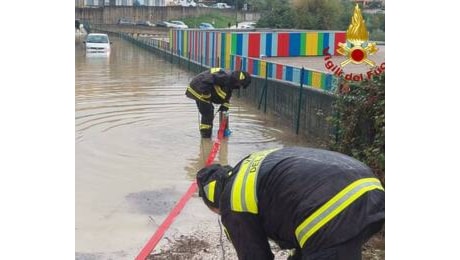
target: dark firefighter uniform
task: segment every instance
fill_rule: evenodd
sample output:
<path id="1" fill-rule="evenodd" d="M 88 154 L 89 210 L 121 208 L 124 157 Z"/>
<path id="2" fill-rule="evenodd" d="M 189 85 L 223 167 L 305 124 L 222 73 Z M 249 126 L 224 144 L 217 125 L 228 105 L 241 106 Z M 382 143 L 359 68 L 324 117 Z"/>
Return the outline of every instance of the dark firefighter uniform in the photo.
<path id="1" fill-rule="evenodd" d="M 323 150 L 297 147 L 254 152 L 241 161 L 232 169 L 228 166 L 223 167 L 217 164 L 204 168 L 198 172 L 197 179 L 200 195 L 209 207 L 219 208 L 222 220 L 227 236 L 233 244 L 240 259 L 274 259 L 267 238 L 274 241 L 283 249 L 296 249 L 296 254 L 290 259 L 361 259 L 361 247 L 371 236 L 382 228 L 384 221 L 384 190 L 380 182 L 373 174 L 370 168 L 355 159 L 339 153 Z"/>
<path id="2" fill-rule="evenodd" d="M 221 105 L 218 111 L 228 111 L 233 89 L 245 88 L 251 83 L 251 77 L 249 73 L 242 71 L 236 71 L 229 73 L 220 68 L 212 68 L 199 74 L 193 78 L 188 87 L 185 94 L 188 97 L 195 100 L 199 111 L 201 115 L 201 119 L 200 130 L 201 136 L 207 138 L 211 137 L 214 117 L 214 108 L 213 103 Z"/>

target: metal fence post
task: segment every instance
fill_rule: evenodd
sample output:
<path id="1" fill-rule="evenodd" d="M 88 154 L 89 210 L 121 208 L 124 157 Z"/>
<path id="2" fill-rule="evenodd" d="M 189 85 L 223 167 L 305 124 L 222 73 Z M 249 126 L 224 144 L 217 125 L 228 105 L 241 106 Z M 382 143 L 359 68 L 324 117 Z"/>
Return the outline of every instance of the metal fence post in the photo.
<path id="1" fill-rule="evenodd" d="M 303 82 L 305 70 L 304 67 L 302 67 L 300 76 L 300 80 L 299 95 L 297 117 L 296 130 L 296 134 L 298 135 L 300 123 L 301 104 L 302 98 L 302 94 Z"/>
<path id="2" fill-rule="evenodd" d="M 265 69 L 265 78 L 264 85 L 260 98 L 258 106 L 258 109 L 259 111 L 261 106 L 262 100 L 263 97 L 265 102 L 264 107 L 264 112 L 266 112 L 267 98 L 268 79 L 268 64 L 266 64 Z"/>

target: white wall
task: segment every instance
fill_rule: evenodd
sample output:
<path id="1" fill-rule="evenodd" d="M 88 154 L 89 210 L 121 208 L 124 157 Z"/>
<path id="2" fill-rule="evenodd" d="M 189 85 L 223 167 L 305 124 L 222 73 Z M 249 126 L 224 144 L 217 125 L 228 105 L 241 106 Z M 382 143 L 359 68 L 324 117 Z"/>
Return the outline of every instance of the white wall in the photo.
<path id="1" fill-rule="evenodd" d="M 115 5 L 120 6 L 133 6 L 133 0 L 116 0 L 116 1 Z"/>
<path id="2" fill-rule="evenodd" d="M 84 0 L 84 5 L 87 6 L 103 6 L 104 0 Z"/>
<path id="3" fill-rule="evenodd" d="M 147 6 L 166 6 L 166 1 L 164 0 L 144 0 L 144 5 Z"/>

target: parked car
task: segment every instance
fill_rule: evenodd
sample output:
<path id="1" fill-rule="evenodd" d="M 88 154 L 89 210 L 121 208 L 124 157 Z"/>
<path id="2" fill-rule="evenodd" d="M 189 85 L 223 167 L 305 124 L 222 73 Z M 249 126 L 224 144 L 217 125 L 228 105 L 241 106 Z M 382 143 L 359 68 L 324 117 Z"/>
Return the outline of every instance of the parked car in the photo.
<path id="1" fill-rule="evenodd" d="M 201 23 L 200 22 L 199 27 L 201 29 L 215 29 L 213 25 L 209 23 L 203 23 L 205 22 Z"/>
<path id="2" fill-rule="evenodd" d="M 245 29 L 255 29 L 255 27 L 256 23 L 254 22 L 243 22 L 238 24 L 238 28 Z"/>
<path id="3" fill-rule="evenodd" d="M 215 8 L 223 9 L 232 8 L 232 6 L 230 6 L 226 3 L 216 3 L 214 4 L 210 7 Z"/>
<path id="4" fill-rule="evenodd" d="M 157 22 L 156 22 L 155 26 L 158 27 L 167 27 L 167 23 L 164 21 L 159 21 Z"/>
<path id="5" fill-rule="evenodd" d="M 205 7 L 205 8 L 209 7 L 209 6 L 203 3 L 198 3 L 197 6 L 200 7 Z"/>
<path id="6" fill-rule="evenodd" d="M 117 24 L 122 25 L 134 25 L 136 24 L 132 19 L 128 18 L 119 18 L 118 22 L 117 23 Z"/>
<path id="7" fill-rule="evenodd" d="M 111 46 L 112 42 L 110 42 L 108 35 L 103 33 L 89 33 L 83 43 L 85 44 L 86 52 L 89 53 L 109 53 L 111 49 Z"/>
<path id="8" fill-rule="evenodd" d="M 156 23 L 156 26 L 159 27 L 165 27 L 169 28 L 172 27 L 176 27 L 176 25 L 167 21 L 160 21 Z"/>
<path id="9" fill-rule="evenodd" d="M 154 24 L 149 21 L 145 21 L 144 20 L 140 21 L 137 21 L 136 24 L 138 26 L 149 26 L 147 27 L 155 26 Z"/>
<path id="10" fill-rule="evenodd" d="M 177 28 L 181 28 L 184 29 L 189 28 L 188 25 L 187 25 L 183 22 L 181 21 L 173 20 L 169 22 L 175 25 L 176 25 Z"/>
<path id="11" fill-rule="evenodd" d="M 196 7 L 197 5 L 197 3 L 195 1 L 191 0 L 175 0 L 174 2 L 178 5 L 185 7 Z"/>

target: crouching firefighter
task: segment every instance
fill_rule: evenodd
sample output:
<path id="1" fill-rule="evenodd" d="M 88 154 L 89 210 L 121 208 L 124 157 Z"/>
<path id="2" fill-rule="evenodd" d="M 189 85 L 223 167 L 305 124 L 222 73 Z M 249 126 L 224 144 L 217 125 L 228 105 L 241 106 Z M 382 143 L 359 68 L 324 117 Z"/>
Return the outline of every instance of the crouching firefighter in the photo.
<path id="1" fill-rule="evenodd" d="M 214 114 L 214 108 L 213 104 L 220 104 L 219 111 L 226 112 L 229 110 L 230 104 L 230 99 L 232 95 L 232 90 L 248 87 L 251 82 L 251 78 L 250 74 L 244 71 L 239 71 L 227 72 L 221 68 L 212 68 L 195 76 L 190 83 L 185 93 L 187 97 L 195 100 L 199 111 L 201 115 L 201 122 L 199 127 L 202 138 L 211 138 L 212 133 Z"/>
<path id="2" fill-rule="evenodd" d="M 384 219 L 384 188 L 368 166 L 348 156 L 335 152 L 318 149 L 294 147 L 255 152 L 245 157 L 234 167 L 213 164 L 200 170 L 196 176 L 199 189 L 199 195 L 210 209 L 220 215 L 228 238 L 232 243 L 240 260 L 262 260 L 275 258 L 269 246 L 269 239 L 275 242 L 283 249 L 292 249 L 293 254 L 287 259 L 320 260 L 361 260 L 362 245 L 374 234 L 383 229 Z"/>

